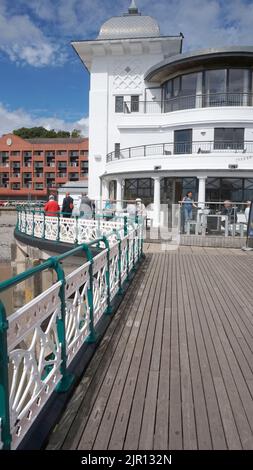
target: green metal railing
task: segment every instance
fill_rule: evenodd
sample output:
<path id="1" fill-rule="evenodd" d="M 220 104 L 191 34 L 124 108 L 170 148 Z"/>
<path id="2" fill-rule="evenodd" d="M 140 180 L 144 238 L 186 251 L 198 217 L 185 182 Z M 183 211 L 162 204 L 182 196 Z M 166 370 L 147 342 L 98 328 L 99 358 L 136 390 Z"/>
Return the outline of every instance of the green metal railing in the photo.
<path id="1" fill-rule="evenodd" d="M 72 385 L 74 377 L 68 370 L 68 359 L 66 333 L 66 294 L 65 290 L 66 276 L 62 264 L 63 261 L 72 256 L 85 254 L 87 262 L 82 266 L 88 265 L 89 273 L 89 280 L 87 294 L 87 299 L 89 307 L 89 333 L 85 340 L 87 342 L 96 342 L 96 328 L 94 324 L 94 296 L 95 288 L 93 284 L 94 278 L 97 274 L 93 270 L 94 261 L 98 255 L 94 256 L 92 252 L 92 247 L 101 247 L 103 244 L 106 251 L 106 270 L 105 274 L 107 293 L 106 304 L 106 308 L 103 313 L 107 315 L 112 313 L 111 276 L 111 251 L 110 237 L 116 237 L 118 249 L 118 261 L 117 265 L 118 273 L 118 289 L 115 295 L 123 292 L 121 265 L 122 253 L 121 249 L 122 239 L 119 232 L 113 230 L 106 236 L 104 235 L 97 239 L 74 248 L 67 252 L 59 256 L 50 258 L 38 266 L 32 268 L 20 274 L 0 283 L 0 294 L 8 289 L 12 288 L 38 274 L 49 269 L 55 270 L 57 280 L 60 284 L 59 293 L 59 301 L 60 311 L 56 321 L 58 338 L 61 348 L 60 380 L 55 389 L 58 392 L 66 392 Z M 7 318 L 5 306 L 0 299 L 0 427 L 0 448 L 7 449 L 12 448 L 13 432 L 11 421 L 11 416 L 9 394 L 10 382 L 9 362 L 8 331 L 10 323 L 14 314 Z M 129 249 L 130 243 L 134 244 L 138 243 L 138 252 L 136 257 L 135 245 L 133 247 L 133 263 L 132 270 L 134 270 L 137 262 L 139 261 L 142 253 L 142 243 L 137 240 L 139 233 L 139 229 L 138 225 L 134 228 L 128 225 L 128 221 L 124 219 L 124 243 L 127 243 L 126 255 L 127 271 L 126 279 L 128 280 L 130 272 L 129 263 Z"/>

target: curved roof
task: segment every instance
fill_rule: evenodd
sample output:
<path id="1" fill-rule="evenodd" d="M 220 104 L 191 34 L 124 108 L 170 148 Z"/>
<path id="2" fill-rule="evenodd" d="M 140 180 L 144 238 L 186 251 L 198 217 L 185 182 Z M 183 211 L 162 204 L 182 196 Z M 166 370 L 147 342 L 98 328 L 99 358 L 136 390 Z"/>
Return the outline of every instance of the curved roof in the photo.
<path id="1" fill-rule="evenodd" d="M 142 16 L 138 14 L 130 14 L 125 16 L 117 17 L 113 17 L 105 22 L 101 27 L 99 35 L 97 39 L 118 39 L 133 38 L 156 37 L 160 37 L 160 29 L 158 24 L 156 20 L 149 16 Z"/>
<path id="2" fill-rule="evenodd" d="M 145 76 L 145 80 L 157 82 L 163 83 L 168 77 L 168 76 L 173 74 L 183 72 L 192 68 L 203 68 L 210 65 L 215 66 L 237 66 L 253 66 L 253 46 L 230 46 L 232 47 L 216 48 L 211 48 L 174 56 L 166 59 L 160 62 L 148 70 Z"/>

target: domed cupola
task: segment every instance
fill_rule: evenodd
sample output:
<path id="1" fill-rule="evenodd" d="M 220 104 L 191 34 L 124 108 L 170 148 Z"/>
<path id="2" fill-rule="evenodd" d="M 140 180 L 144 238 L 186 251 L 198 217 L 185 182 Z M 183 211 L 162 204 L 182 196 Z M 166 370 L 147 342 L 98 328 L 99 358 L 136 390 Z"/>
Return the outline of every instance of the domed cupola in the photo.
<path id="1" fill-rule="evenodd" d="M 160 29 L 158 24 L 156 20 L 149 16 L 142 16 L 138 9 L 136 5 L 135 0 L 132 1 L 127 13 L 122 16 L 118 17 L 113 17 L 105 22 L 102 26 L 98 35 L 97 40 L 121 39 L 134 38 L 147 38 L 160 37 Z"/>

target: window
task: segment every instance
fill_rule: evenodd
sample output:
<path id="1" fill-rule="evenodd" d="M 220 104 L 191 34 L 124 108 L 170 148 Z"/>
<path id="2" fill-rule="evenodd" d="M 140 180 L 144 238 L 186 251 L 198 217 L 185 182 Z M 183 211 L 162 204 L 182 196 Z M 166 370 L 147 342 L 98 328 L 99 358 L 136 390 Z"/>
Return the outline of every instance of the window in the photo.
<path id="1" fill-rule="evenodd" d="M 132 95 L 131 98 L 131 112 L 139 112 L 139 95 Z"/>
<path id="2" fill-rule="evenodd" d="M 123 113 L 124 111 L 124 97 L 122 96 L 116 96 L 115 99 L 115 112 L 118 113 Z"/>
<path id="3" fill-rule="evenodd" d="M 120 157 L 120 143 L 115 143 L 115 159 L 119 159 Z"/>
<path id="4" fill-rule="evenodd" d="M 250 179 L 245 179 L 244 182 L 244 201 L 248 200 L 252 200 L 253 198 L 253 180 L 252 178 Z"/>
<path id="5" fill-rule="evenodd" d="M 134 200 L 137 198 L 141 198 L 145 205 L 149 204 L 149 203 L 153 202 L 153 179 L 149 178 L 141 178 L 139 179 L 126 179 L 125 182 L 125 186 L 124 199 L 127 200 Z"/>
<path id="6" fill-rule="evenodd" d="M 240 150 L 244 148 L 244 128 L 215 128 L 214 131 L 214 149 L 217 150 L 231 149 L 236 150 Z"/>
<path id="7" fill-rule="evenodd" d="M 11 151 L 11 156 L 16 156 L 20 155 L 20 151 Z"/>
<path id="8" fill-rule="evenodd" d="M 192 129 L 182 129 L 184 130 L 180 130 L 174 131 L 174 154 L 188 154 L 192 153 Z"/>

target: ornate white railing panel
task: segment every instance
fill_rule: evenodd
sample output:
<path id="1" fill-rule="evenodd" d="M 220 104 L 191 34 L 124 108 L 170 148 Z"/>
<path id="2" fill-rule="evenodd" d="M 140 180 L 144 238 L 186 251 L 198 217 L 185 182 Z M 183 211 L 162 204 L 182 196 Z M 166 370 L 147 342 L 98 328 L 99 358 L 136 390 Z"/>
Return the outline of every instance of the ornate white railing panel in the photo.
<path id="1" fill-rule="evenodd" d="M 127 277 L 127 269 L 128 271 L 127 264 L 127 260 L 128 242 L 128 238 L 126 237 L 122 240 L 121 245 L 121 282 L 123 283 Z"/>
<path id="2" fill-rule="evenodd" d="M 46 216 L 45 219 L 45 239 L 51 240 L 52 241 L 56 241 L 58 238 L 58 224 L 59 226 L 58 218 L 56 217 L 50 216 Z"/>
<path id="3" fill-rule="evenodd" d="M 44 230 L 44 215 L 42 214 L 38 214 L 34 219 L 34 236 L 38 238 L 43 238 Z"/>
<path id="4" fill-rule="evenodd" d="M 135 232 L 133 231 L 129 233 L 129 269 L 131 270 L 133 268 L 134 262 L 134 254 L 135 236 Z"/>
<path id="5" fill-rule="evenodd" d="M 9 397 L 10 409 L 10 418 L 12 438 L 12 447 L 16 448 L 29 429 L 61 378 L 60 368 L 61 362 L 61 347 L 58 339 L 57 326 L 57 320 L 60 316 L 59 290 L 62 282 L 58 282 L 34 299 L 8 318 L 9 323 L 8 336 L 9 369 L 10 391 Z"/>
<path id="6" fill-rule="evenodd" d="M 77 269 L 66 277 L 65 291 L 66 305 L 66 318 L 65 316 L 66 333 L 67 351 L 68 359 L 67 364 L 69 365 L 85 341 L 89 334 L 90 314 L 90 310 L 88 301 L 89 273 L 90 261 Z"/>
<path id="7" fill-rule="evenodd" d="M 59 237 L 59 241 L 67 243 L 72 243 L 73 245 L 76 241 L 76 220 L 72 218 L 61 218 L 59 219 L 60 223 L 59 226 L 60 232 Z"/>
<path id="8" fill-rule="evenodd" d="M 119 289 L 119 242 L 117 241 L 115 245 L 111 248 L 110 253 L 110 285 L 111 299 L 115 296 Z"/>
<path id="9" fill-rule="evenodd" d="M 28 213 L 26 217 L 26 232 L 28 235 L 32 235 L 33 233 L 33 215 L 32 213 Z"/>
<path id="10" fill-rule="evenodd" d="M 94 258 L 93 271 L 93 304 L 94 312 L 93 310 L 94 318 L 94 324 L 95 326 L 105 311 L 107 307 L 107 285 L 106 281 L 107 261 L 107 250 L 103 250 L 103 252 L 98 255 Z"/>
<path id="11" fill-rule="evenodd" d="M 26 233 L 26 213 L 27 212 L 23 211 L 21 213 L 20 227 L 20 231 L 24 233 Z"/>
<path id="12" fill-rule="evenodd" d="M 97 222 L 93 220 L 87 219 L 78 219 L 77 230 L 77 236 L 78 244 L 86 243 L 93 240 L 97 239 Z"/>

